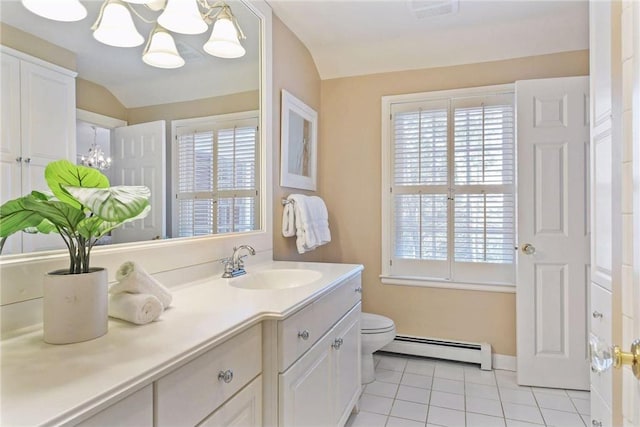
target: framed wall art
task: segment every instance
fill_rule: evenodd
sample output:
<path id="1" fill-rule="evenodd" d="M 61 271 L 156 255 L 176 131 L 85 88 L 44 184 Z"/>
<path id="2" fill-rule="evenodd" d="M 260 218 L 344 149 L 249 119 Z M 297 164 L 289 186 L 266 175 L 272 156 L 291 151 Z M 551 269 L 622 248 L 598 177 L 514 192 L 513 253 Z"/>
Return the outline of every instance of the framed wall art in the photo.
<path id="1" fill-rule="evenodd" d="M 280 182 L 281 186 L 315 191 L 317 174 L 317 136 L 318 116 L 317 112 L 287 91 L 282 89 L 281 132 L 281 171 Z"/>

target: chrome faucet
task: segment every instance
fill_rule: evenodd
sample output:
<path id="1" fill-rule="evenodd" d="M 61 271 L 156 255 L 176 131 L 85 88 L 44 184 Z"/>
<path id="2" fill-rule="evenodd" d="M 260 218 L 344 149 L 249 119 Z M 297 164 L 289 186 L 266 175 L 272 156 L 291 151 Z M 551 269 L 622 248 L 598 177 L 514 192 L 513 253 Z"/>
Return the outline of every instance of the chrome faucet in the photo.
<path id="1" fill-rule="evenodd" d="M 221 261 L 225 266 L 225 270 L 222 276 L 224 278 L 231 278 L 246 274 L 244 267 L 244 263 L 243 259 L 248 255 L 240 255 L 243 250 L 247 251 L 251 255 L 255 255 L 255 249 L 248 245 L 242 245 L 238 247 L 234 247 L 232 256 L 230 258 L 226 258 Z"/>

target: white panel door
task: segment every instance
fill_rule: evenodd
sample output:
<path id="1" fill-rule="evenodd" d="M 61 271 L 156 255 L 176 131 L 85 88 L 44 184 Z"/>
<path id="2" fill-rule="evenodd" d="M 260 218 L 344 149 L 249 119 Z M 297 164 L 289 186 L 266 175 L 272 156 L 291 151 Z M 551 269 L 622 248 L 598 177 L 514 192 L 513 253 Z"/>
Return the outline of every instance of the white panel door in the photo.
<path id="1" fill-rule="evenodd" d="M 150 188 L 151 192 L 150 202 L 152 209 L 146 218 L 128 223 L 112 232 L 113 243 L 152 240 L 163 238 L 166 234 L 166 217 L 165 213 L 166 187 L 166 170 L 165 151 L 166 145 L 165 120 L 151 122 L 116 128 L 114 142 L 112 148 L 113 165 L 111 175 L 111 185 L 144 185 Z"/>
<path id="2" fill-rule="evenodd" d="M 75 163 L 76 150 L 75 95 L 75 78 L 36 64 L 21 61 L 20 70 L 21 104 L 22 178 L 22 189 L 23 195 L 32 190 L 50 191 L 44 177 L 44 170 L 47 164 L 53 161 L 65 159 Z M 65 248 L 65 244 L 57 233 L 46 235 L 39 234 L 35 235 L 23 233 L 23 252 Z"/>
<path id="3" fill-rule="evenodd" d="M 587 106 L 588 102 L 588 77 L 570 77 L 516 82 L 518 160 L 518 239 L 517 296 L 517 339 L 518 383 L 535 386 L 589 389 L 589 369 L 587 349 L 587 280 L 586 273 L 589 262 L 589 232 L 587 212 L 586 179 L 589 134 Z"/>
<path id="4" fill-rule="evenodd" d="M 22 196 L 21 171 L 22 156 L 21 149 L 20 124 L 20 60 L 4 53 L 0 53 L 0 94 L 1 98 L 0 119 L 0 204 L 12 199 Z M 7 254 L 22 253 L 22 247 L 21 232 L 10 237 L 5 243 L 2 253 Z"/>

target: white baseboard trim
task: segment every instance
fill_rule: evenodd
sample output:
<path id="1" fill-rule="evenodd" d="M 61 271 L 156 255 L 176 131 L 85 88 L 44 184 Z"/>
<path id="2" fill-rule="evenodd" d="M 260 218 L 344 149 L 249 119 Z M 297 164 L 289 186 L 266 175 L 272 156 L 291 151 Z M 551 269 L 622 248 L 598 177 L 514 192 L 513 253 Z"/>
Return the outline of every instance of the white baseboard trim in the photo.
<path id="1" fill-rule="evenodd" d="M 517 357 L 513 356 L 498 354 L 492 354 L 492 363 L 493 369 L 501 370 L 516 371 L 517 365 Z"/>

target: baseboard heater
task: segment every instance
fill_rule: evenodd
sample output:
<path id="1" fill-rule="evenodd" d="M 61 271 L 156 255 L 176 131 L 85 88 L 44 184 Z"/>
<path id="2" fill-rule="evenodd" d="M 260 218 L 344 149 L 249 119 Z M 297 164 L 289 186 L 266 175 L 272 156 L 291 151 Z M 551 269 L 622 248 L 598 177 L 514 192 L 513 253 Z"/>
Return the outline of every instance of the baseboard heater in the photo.
<path id="1" fill-rule="evenodd" d="M 380 351 L 418 356 L 473 363 L 479 364 L 482 370 L 492 370 L 492 357 L 490 344 L 486 343 L 474 343 L 443 340 L 401 335 L 397 335 L 393 341 L 381 349 Z"/>

